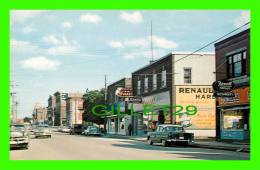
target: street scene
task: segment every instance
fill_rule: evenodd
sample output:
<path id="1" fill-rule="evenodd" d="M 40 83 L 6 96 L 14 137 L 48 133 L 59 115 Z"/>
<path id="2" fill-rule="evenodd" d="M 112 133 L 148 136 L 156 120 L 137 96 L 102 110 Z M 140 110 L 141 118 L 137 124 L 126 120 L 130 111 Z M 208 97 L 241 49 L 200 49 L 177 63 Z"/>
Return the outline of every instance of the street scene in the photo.
<path id="1" fill-rule="evenodd" d="M 54 10 L 11 10 L 10 71 L 10 160 L 17 160 L 250 160 L 250 11 L 242 10 L 210 11 L 183 11 L 167 10 L 163 11 L 107 10 L 77 10 L 73 11 Z"/>
<path id="2" fill-rule="evenodd" d="M 212 149 L 205 149 L 193 147 L 188 147 L 178 146 L 166 148 L 160 145 L 154 146 L 147 145 L 147 143 L 143 141 L 124 139 L 109 138 L 91 137 L 79 136 L 77 135 L 59 134 L 58 133 L 53 135 L 52 139 L 38 139 L 30 141 L 30 148 L 27 150 L 20 149 L 18 150 L 12 150 L 10 154 L 10 158 L 14 160 L 84 160 L 156 160 L 160 159 L 165 160 L 185 160 L 189 159 L 196 160 L 205 160 L 209 159 L 214 160 L 244 160 L 249 159 L 249 154 L 242 152 L 227 151 Z"/>

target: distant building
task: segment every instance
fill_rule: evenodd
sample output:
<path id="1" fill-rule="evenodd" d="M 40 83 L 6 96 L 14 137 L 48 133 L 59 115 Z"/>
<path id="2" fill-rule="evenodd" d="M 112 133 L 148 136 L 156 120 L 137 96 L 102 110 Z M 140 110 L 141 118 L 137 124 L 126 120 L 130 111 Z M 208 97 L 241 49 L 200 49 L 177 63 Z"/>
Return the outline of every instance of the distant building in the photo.
<path id="1" fill-rule="evenodd" d="M 55 113 L 56 103 L 56 99 L 54 95 L 50 95 L 48 99 L 47 113 L 48 121 L 49 125 L 54 126 L 55 118 Z"/>
<path id="2" fill-rule="evenodd" d="M 47 108 L 42 106 L 38 103 L 36 104 L 35 104 L 33 112 L 33 123 L 39 124 L 43 124 L 44 122 L 44 124 L 48 122 L 47 113 Z"/>
<path id="3" fill-rule="evenodd" d="M 82 124 L 82 115 L 84 110 L 83 109 L 83 94 L 81 93 L 68 93 L 68 95 L 66 99 L 66 124 L 67 126 L 71 126 L 75 124 Z"/>
<path id="4" fill-rule="evenodd" d="M 66 126 L 66 99 L 68 94 L 66 93 L 61 92 L 58 91 L 54 94 L 55 98 L 56 103 L 55 101 L 54 117 L 54 126 Z"/>
<path id="5" fill-rule="evenodd" d="M 122 79 L 115 82 L 111 84 L 107 87 L 107 105 L 111 108 L 113 105 L 115 112 L 110 115 L 106 117 L 106 125 L 107 133 L 114 134 L 119 134 L 124 135 L 128 134 L 128 132 L 127 128 L 130 123 L 132 123 L 132 119 L 130 115 L 119 115 L 117 114 L 117 110 L 118 106 L 120 108 L 120 112 L 125 112 L 127 106 L 126 103 L 126 97 L 121 97 L 116 93 L 120 91 L 120 89 L 122 90 L 126 89 L 132 93 L 132 79 L 130 78 L 122 78 Z"/>
<path id="6" fill-rule="evenodd" d="M 234 96 L 228 97 L 218 97 L 217 100 L 217 138 L 225 140 L 250 140 L 250 29 L 241 32 L 223 40 L 215 44 L 216 58 L 216 80 L 224 82 L 233 82 L 234 88 L 231 92 L 234 93 Z"/>
<path id="7" fill-rule="evenodd" d="M 215 100 L 213 96 L 212 84 L 215 80 L 215 57 L 214 53 L 198 53 L 190 55 L 187 53 L 171 53 L 133 72 L 132 73 L 132 78 L 134 95 L 142 97 L 142 103 L 138 104 L 133 104 L 134 111 L 138 113 L 133 125 L 135 135 L 143 134 L 153 130 L 159 124 L 169 123 L 170 124 L 180 124 L 186 126 L 186 130 L 192 132 L 197 136 L 215 137 Z M 192 105 L 197 108 L 197 113 L 192 116 L 187 115 L 187 106 Z M 152 105 L 156 105 L 151 112 L 144 114 L 144 104 Z"/>

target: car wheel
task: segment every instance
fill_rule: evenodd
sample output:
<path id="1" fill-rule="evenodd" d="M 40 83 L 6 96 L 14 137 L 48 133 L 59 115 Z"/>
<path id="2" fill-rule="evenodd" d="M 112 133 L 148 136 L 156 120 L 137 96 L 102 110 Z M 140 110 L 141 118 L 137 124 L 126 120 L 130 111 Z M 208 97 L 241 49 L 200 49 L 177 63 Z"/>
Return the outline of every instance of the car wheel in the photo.
<path id="1" fill-rule="evenodd" d="M 162 140 L 162 146 L 167 147 L 168 146 L 168 142 L 166 140 Z"/>
<path id="2" fill-rule="evenodd" d="M 153 145 L 153 143 L 150 137 L 148 139 L 148 143 L 149 145 Z"/>

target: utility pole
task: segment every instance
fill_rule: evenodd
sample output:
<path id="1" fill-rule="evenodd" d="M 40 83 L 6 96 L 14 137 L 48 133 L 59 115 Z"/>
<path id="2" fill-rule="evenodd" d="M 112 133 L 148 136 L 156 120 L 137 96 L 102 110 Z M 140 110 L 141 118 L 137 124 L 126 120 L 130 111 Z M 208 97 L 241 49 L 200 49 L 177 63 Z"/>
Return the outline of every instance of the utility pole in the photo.
<path id="1" fill-rule="evenodd" d="M 107 75 L 105 73 L 105 105 L 107 102 Z"/>
<path id="2" fill-rule="evenodd" d="M 10 120 L 12 123 L 16 121 L 17 118 L 18 102 L 16 99 L 16 94 L 18 93 L 14 92 L 13 88 L 19 86 L 16 84 L 14 84 L 14 81 L 10 81 L 10 94 L 11 100 L 10 105 L 11 103 L 10 108 L 10 114 L 11 114 L 10 116 L 11 120 Z"/>
<path id="3" fill-rule="evenodd" d="M 153 36 L 153 30 L 152 19 L 151 21 L 151 26 L 150 24 L 151 31 L 150 29 L 150 34 L 151 40 L 150 38 L 151 42 L 150 41 L 151 45 L 150 43 L 151 50 L 151 62 L 155 61 L 154 60 L 153 47 L 153 38 L 152 40 Z"/>

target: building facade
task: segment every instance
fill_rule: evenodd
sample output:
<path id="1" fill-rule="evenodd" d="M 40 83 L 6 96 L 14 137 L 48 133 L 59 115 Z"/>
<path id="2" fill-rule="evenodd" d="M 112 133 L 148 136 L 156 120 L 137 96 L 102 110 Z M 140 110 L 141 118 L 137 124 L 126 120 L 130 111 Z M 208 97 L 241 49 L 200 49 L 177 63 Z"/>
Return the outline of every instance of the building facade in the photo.
<path id="1" fill-rule="evenodd" d="M 82 124 L 82 115 L 84 110 L 83 109 L 83 94 L 81 93 L 69 93 L 66 99 L 66 125 L 71 127 L 72 126 L 75 124 Z"/>
<path id="2" fill-rule="evenodd" d="M 47 108 L 42 106 L 41 105 L 37 103 L 38 104 L 35 104 L 33 112 L 33 123 L 38 124 L 46 124 L 48 122 L 47 113 Z"/>
<path id="3" fill-rule="evenodd" d="M 132 79 L 130 78 L 124 78 L 120 80 L 113 83 L 108 86 L 107 91 L 107 104 L 109 108 L 114 107 L 115 109 L 114 113 L 106 117 L 106 127 L 107 133 L 112 134 L 116 134 L 125 135 L 129 134 L 128 130 L 128 126 L 132 123 L 132 117 L 129 115 L 123 115 L 117 114 L 117 108 L 119 108 L 121 113 L 126 113 L 127 101 L 127 97 L 123 97 L 119 95 L 120 91 L 121 90 L 126 89 L 131 92 L 132 92 Z"/>
<path id="4" fill-rule="evenodd" d="M 134 122 L 134 133 L 137 135 L 146 133 L 155 129 L 158 124 L 163 124 L 167 123 L 172 124 L 182 124 L 187 126 L 186 129 L 196 134 L 194 136 L 215 136 L 215 100 L 213 96 L 212 84 L 215 80 L 215 55 L 206 53 L 189 55 L 184 53 L 171 53 L 132 73 L 133 88 L 134 96 L 142 96 L 142 103 L 138 104 L 133 104 L 134 111 L 138 113 Z M 198 112 L 191 116 L 186 114 L 189 110 L 195 108 Z M 144 108 L 145 105 L 151 108 Z M 187 108 L 189 105 L 194 106 Z"/>
<path id="5" fill-rule="evenodd" d="M 215 44 L 216 60 L 216 80 L 223 82 L 232 82 L 234 86 L 232 92 L 235 96 L 227 97 L 221 97 L 221 96 L 217 98 L 217 106 L 216 110 L 217 114 L 217 138 L 225 140 L 250 140 L 250 28 L 239 33 L 221 41 Z"/>
<path id="6" fill-rule="evenodd" d="M 47 113 L 48 121 L 50 126 L 54 126 L 55 118 L 55 114 L 56 100 L 54 95 L 50 95 L 48 99 Z"/>
<path id="7" fill-rule="evenodd" d="M 66 99 L 68 95 L 69 94 L 65 93 L 57 91 L 58 92 L 54 93 L 55 98 L 55 102 L 54 117 L 54 126 L 66 126 Z"/>

